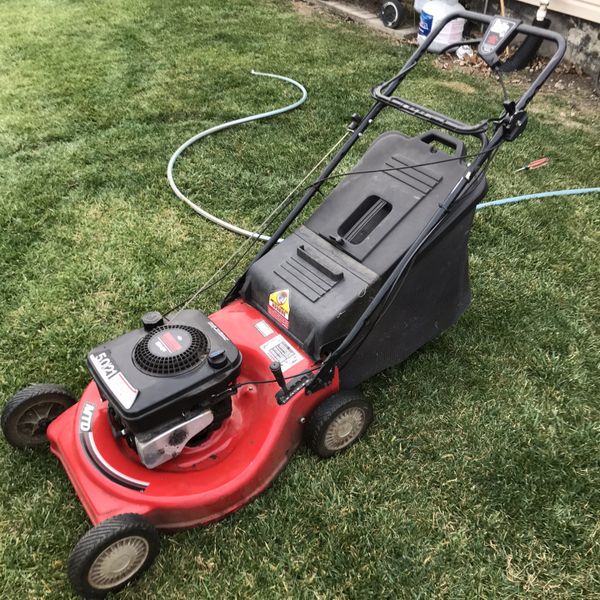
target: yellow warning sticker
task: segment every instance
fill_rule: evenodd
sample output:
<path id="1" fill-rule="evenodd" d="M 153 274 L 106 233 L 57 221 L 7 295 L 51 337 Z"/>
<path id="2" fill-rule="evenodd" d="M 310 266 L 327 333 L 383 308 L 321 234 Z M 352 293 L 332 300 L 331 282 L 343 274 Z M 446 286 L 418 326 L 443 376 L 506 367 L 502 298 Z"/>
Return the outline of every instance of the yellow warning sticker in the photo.
<path id="1" fill-rule="evenodd" d="M 290 293 L 288 289 L 276 291 L 270 294 L 268 310 L 269 314 L 282 325 L 287 328 L 289 324 L 290 304 Z"/>

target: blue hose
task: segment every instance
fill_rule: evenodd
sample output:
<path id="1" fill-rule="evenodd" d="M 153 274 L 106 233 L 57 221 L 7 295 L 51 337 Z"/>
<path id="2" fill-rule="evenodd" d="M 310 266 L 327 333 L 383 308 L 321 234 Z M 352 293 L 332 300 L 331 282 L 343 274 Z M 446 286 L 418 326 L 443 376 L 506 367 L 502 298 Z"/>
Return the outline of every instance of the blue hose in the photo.
<path id="1" fill-rule="evenodd" d="M 476 206 L 477 210 L 487 207 L 494 206 L 499 206 L 507 204 L 515 203 L 532 199 L 558 196 L 577 195 L 591 193 L 600 193 L 600 187 L 594 188 L 585 188 L 571 189 L 556 191 L 550 191 L 525 195 L 512 197 L 481 203 Z"/>

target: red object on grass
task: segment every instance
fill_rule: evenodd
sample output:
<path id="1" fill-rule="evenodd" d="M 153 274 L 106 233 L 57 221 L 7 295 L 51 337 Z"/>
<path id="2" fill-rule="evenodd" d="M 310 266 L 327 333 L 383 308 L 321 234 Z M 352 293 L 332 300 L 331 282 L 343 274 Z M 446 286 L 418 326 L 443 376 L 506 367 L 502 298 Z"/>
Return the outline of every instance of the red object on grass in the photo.
<path id="1" fill-rule="evenodd" d="M 303 389 L 282 406 L 277 403 L 275 393 L 280 389 L 276 383 L 242 386 L 232 398 L 232 415 L 204 442 L 196 447 L 186 447 L 179 456 L 153 470 L 145 468 L 123 438 L 115 440 L 110 427 L 107 403 L 101 400 L 95 383 L 89 383 L 79 402 L 50 424 L 48 432 L 52 452 L 60 459 L 86 511 L 94 525 L 121 513 L 138 513 L 160 528 L 173 530 L 206 524 L 220 519 L 243 506 L 263 491 L 285 466 L 302 439 L 302 421 L 325 398 L 339 390 L 338 372 L 329 387 L 307 396 Z M 242 301 L 237 300 L 209 317 L 236 344 L 243 356 L 242 368 L 237 382 L 271 380 L 270 359 L 259 346 L 281 334 L 303 358 L 284 375 L 288 377 L 314 367 L 314 362 L 284 333 L 275 329 L 266 338 L 256 325 L 264 319 L 263 315 Z"/>

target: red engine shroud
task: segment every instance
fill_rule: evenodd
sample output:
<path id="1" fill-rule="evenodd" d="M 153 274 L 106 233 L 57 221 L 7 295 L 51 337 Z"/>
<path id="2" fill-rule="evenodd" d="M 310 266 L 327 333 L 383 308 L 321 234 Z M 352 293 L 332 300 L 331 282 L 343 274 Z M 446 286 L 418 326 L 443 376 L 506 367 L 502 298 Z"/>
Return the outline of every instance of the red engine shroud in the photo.
<path id="1" fill-rule="evenodd" d="M 146 469 L 125 441 L 114 439 L 108 420 L 107 403 L 100 398 L 95 382 L 89 384 L 78 403 L 55 420 L 48 429 L 51 450 L 61 461 L 85 509 L 94 525 L 118 514 L 135 512 L 144 516 L 160 529 L 179 529 L 213 522 L 240 508 L 263 491 L 284 467 L 302 440 L 302 419 L 309 416 L 314 407 L 328 396 L 338 391 L 338 372 L 329 387 L 308 396 L 302 389 L 285 404 L 279 405 L 274 397 L 279 387 L 275 383 L 243 386 L 232 399 L 232 415 L 199 447 L 188 447 L 176 458 L 153 470 Z M 236 345 L 244 357 L 238 382 L 273 379 L 269 367 L 271 360 L 259 346 L 281 334 L 302 359 L 284 373 L 288 377 L 314 367 L 314 361 L 280 330 L 270 323 L 273 332 L 266 336 L 255 325 L 265 320 L 262 314 L 242 301 L 237 300 L 209 317 Z"/>

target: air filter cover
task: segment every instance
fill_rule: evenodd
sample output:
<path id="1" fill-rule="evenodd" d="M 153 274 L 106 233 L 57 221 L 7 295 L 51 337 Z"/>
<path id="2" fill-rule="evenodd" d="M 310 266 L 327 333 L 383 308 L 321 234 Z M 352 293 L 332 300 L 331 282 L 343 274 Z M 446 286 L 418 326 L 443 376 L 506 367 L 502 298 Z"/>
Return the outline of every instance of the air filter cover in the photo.
<path id="1" fill-rule="evenodd" d="M 165 325 L 154 329 L 137 343 L 134 349 L 133 358 L 135 365 L 142 371 L 153 376 L 169 376 L 181 374 L 197 367 L 205 361 L 210 349 L 210 344 L 205 334 L 195 327 L 184 325 Z"/>

